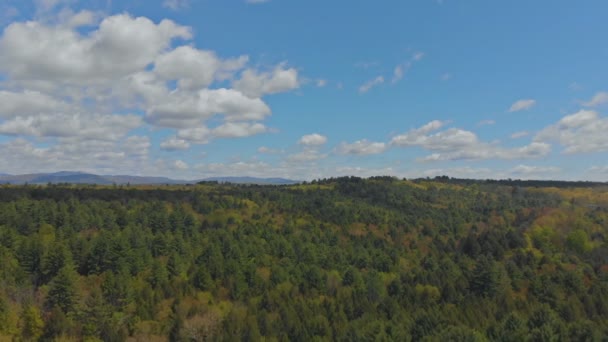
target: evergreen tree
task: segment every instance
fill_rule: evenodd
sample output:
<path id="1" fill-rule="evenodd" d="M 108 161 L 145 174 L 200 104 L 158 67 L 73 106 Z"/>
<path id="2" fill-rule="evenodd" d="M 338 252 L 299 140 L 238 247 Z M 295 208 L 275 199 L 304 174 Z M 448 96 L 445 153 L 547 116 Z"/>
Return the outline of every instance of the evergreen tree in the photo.
<path id="1" fill-rule="evenodd" d="M 47 298 L 46 303 L 47 308 L 51 308 L 58 307 L 65 313 L 72 311 L 77 301 L 77 294 L 75 285 L 76 279 L 76 274 L 71 265 L 65 265 L 59 272 L 55 278 L 51 281 Z"/>

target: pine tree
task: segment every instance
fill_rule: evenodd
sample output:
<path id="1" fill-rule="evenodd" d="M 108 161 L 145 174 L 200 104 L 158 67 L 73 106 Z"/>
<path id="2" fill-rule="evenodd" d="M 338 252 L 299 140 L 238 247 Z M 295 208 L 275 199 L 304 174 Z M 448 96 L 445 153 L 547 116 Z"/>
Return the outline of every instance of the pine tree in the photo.
<path id="1" fill-rule="evenodd" d="M 56 277 L 51 281 L 48 295 L 46 301 L 46 305 L 48 308 L 59 307 L 65 314 L 71 311 L 76 303 L 77 298 L 76 287 L 75 289 L 76 274 L 71 265 L 66 265 L 61 269 Z"/>

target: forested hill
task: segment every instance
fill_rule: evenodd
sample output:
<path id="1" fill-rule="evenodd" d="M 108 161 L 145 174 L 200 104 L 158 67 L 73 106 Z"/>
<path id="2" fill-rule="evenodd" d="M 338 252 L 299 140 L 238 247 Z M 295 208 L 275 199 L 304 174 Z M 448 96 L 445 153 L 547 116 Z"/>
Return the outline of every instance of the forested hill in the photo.
<path id="1" fill-rule="evenodd" d="M 599 341 L 608 334 L 608 191 L 604 186 L 543 187 L 485 182 L 472 184 L 439 179 L 410 181 L 381 177 L 372 179 L 340 178 L 286 186 L 231 185 L 206 183 L 193 186 L 146 187 L 98 186 L 0 186 L 0 338 L 23 340 L 106 341 L 260 341 L 370 340 L 417 341 Z"/>
<path id="2" fill-rule="evenodd" d="M 447 176 L 440 176 L 433 178 L 433 181 L 438 182 L 463 185 L 484 184 L 531 187 L 549 187 L 566 188 L 589 187 L 608 187 L 608 183 L 604 182 L 584 181 L 571 181 L 549 180 L 530 180 L 508 179 L 497 180 L 489 179 L 485 180 L 467 179 L 451 178 Z M 430 179 L 422 179 L 422 181 L 427 181 Z"/>

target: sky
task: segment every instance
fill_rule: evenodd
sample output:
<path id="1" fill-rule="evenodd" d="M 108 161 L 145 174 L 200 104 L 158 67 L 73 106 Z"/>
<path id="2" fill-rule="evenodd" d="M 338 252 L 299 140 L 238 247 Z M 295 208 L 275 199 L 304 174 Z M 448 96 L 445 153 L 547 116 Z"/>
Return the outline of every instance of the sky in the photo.
<path id="1" fill-rule="evenodd" d="M 604 0 L 495 0 L 329 0 L 1 0 L 0 5 L 0 173 L 17 174 L 68 170 L 107 174 L 124 174 L 192 179 L 220 176 L 282 177 L 303 180 L 349 175 L 362 176 L 387 175 L 409 178 L 443 176 L 471 178 L 517 179 L 608 180 L 608 3 Z"/>

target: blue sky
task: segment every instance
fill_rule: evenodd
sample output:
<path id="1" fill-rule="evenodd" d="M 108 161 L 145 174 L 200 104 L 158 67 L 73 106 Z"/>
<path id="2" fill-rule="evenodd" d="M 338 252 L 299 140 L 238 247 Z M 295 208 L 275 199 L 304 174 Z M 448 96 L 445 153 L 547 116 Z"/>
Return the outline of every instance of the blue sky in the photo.
<path id="1" fill-rule="evenodd" d="M 224 175 L 286 177 L 305 180 L 339 175 L 421 177 L 449 174 L 453 177 L 605 180 L 608 173 L 608 64 L 607 23 L 608 2 L 596 0 L 582 2 L 562 1 L 416 0 L 409 1 L 181 0 L 88 0 L 7 0 L 0 4 L 0 132 L 0 172 L 21 173 L 76 170 L 108 174 L 162 175 L 190 179 Z"/>

